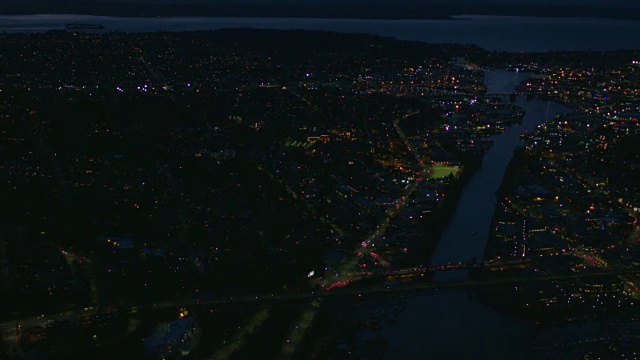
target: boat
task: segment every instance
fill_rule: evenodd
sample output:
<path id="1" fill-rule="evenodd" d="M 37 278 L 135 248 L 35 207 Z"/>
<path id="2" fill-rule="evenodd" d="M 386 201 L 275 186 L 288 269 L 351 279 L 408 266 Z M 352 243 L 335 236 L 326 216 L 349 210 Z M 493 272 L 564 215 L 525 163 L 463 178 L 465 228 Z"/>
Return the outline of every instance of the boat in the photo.
<path id="1" fill-rule="evenodd" d="M 71 24 L 66 24 L 66 29 L 77 30 L 93 29 L 94 30 L 100 29 L 104 29 L 104 25 L 94 24 L 73 23 L 69 23 Z"/>

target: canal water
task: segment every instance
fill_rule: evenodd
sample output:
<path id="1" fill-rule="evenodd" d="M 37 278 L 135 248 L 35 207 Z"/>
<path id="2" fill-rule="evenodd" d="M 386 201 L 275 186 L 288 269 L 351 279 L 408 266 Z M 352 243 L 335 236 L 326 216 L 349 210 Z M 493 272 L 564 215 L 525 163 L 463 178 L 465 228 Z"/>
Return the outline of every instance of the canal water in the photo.
<path id="1" fill-rule="evenodd" d="M 492 137 L 494 145 L 484 156 L 481 167 L 464 189 L 451 222 L 443 234 L 438 245 L 431 258 L 431 265 L 437 265 L 461 261 L 468 262 L 475 258 L 478 260 L 482 259 L 496 202 L 496 193 L 501 183 L 508 165 L 517 146 L 521 145 L 520 134 L 526 131 L 531 132 L 548 117 L 552 117 L 558 112 L 569 112 L 568 108 L 556 103 L 538 100 L 528 101 L 521 95 L 515 102 L 525 109 L 525 115 L 521 124 L 509 127 L 501 134 Z M 486 71 L 485 80 L 489 94 L 498 94 L 513 93 L 516 85 L 527 77 L 526 73 L 503 71 Z"/>
<path id="2" fill-rule="evenodd" d="M 413 297 L 409 299 L 403 312 L 396 323 L 383 331 L 383 335 L 391 343 L 384 359 L 481 359 L 488 358 L 529 359 L 528 345 L 534 330 L 526 321 L 501 313 L 473 299 L 466 290 L 448 290 Z M 530 131 L 547 118 L 559 113 L 570 112 L 569 108 L 557 103 L 540 100 L 528 100 L 520 96 L 516 101 L 524 108 L 525 114 L 522 124 L 510 127 L 504 133 L 494 136 L 494 147 L 485 155 L 481 167 L 464 189 L 455 213 L 432 256 L 431 261 L 433 265 L 468 261 L 474 259 L 482 260 L 496 201 L 495 194 L 500 185 L 507 166 L 516 148 L 520 143 L 519 135 L 526 130 Z M 522 73 L 502 71 L 487 71 L 485 78 L 489 93 L 497 94 L 512 93 L 516 84 L 528 76 Z M 435 281 L 453 277 L 459 278 L 467 275 L 466 271 L 439 275 Z"/>

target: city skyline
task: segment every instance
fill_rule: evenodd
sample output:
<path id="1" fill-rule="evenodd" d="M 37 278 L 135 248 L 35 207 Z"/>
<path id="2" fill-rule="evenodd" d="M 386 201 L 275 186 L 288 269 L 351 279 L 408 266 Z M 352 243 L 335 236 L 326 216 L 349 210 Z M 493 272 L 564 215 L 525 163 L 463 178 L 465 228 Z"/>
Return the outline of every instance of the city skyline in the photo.
<path id="1" fill-rule="evenodd" d="M 4 359 L 246 359 L 466 359 L 631 358 L 640 352 L 640 46 L 632 30 L 637 22 L 602 19 L 484 17 L 462 20 L 396 21 L 279 19 L 294 29 L 253 29 L 237 24 L 271 24 L 271 20 L 230 18 L 216 31 L 188 27 L 210 19 L 115 18 L 55 15 L 51 16 L 4 16 L 0 41 L 0 202 L 0 292 L 4 305 L 0 314 L 0 357 Z M 338 24 L 331 32 L 297 25 Z M 428 33 L 444 33 L 446 41 L 429 42 Z M 506 51 L 480 47 L 500 42 Z M 611 50 L 590 50 L 605 41 Z"/>

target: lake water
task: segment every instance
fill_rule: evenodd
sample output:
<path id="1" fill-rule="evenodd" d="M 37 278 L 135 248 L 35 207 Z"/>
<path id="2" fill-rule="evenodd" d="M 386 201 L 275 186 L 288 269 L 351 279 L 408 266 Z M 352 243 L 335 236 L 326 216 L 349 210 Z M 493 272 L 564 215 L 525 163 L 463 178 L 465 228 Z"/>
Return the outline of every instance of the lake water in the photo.
<path id="1" fill-rule="evenodd" d="M 38 32 L 56 29 L 64 29 L 67 23 L 87 23 L 104 25 L 106 31 L 141 32 L 164 31 L 190 31 L 245 27 L 255 28 L 320 30 L 353 33 L 367 33 L 393 37 L 400 39 L 439 43 L 475 44 L 488 50 L 505 51 L 589 50 L 640 49 L 640 21 L 581 18 L 560 18 L 464 15 L 455 19 L 435 20 L 377 20 L 355 19 L 279 18 L 223 18 L 201 17 L 135 18 L 109 17 L 81 15 L 28 15 L 24 16 L 0 16 L 0 32 Z"/>

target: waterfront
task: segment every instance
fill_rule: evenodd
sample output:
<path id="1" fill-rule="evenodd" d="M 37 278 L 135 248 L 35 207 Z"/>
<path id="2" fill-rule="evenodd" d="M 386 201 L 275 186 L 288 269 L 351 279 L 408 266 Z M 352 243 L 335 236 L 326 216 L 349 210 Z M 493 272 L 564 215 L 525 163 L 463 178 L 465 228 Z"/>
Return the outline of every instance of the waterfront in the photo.
<path id="1" fill-rule="evenodd" d="M 63 30 L 68 23 L 85 23 L 103 25 L 105 30 L 88 30 L 92 32 L 112 32 L 198 31 L 231 28 L 298 29 L 332 31 L 346 33 L 365 33 L 393 37 L 397 39 L 437 43 L 474 44 L 491 51 L 537 51 L 560 50 L 566 51 L 577 50 L 611 50 L 640 48 L 640 39 L 636 36 L 640 31 L 640 21 L 635 21 L 583 18 L 560 18 L 466 15 L 446 20 L 374 20 L 352 19 L 286 18 L 229 18 L 197 17 L 136 18 L 78 15 L 26 15 L 22 16 L 0 16 L 0 32 L 41 32 L 49 30 Z"/>
<path id="2" fill-rule="evenodd" d="M 385 359 L 450 358 L 512 358 L 525 359 L 529 357 L 528 346 L 535 329 L 528 322 L 499 312 L 477 301 L 466 291 L 458 290 L 419 296 L 409 299 L 405 309 L 395 325 L 385 330 L 384 334 L 390 343 Z M 526 112 L 522 124 L 509 128 L 502 134 L 493 137 L 494 147 L 485 155 L 481 167 L 464 189 L 456 210 L 431 259 L 431 264 L 437 264 L 482 259 L 496 200 L 495 195 L 514 150 L 520 143 L 519 134 L 525 130 L 532 130 L 547 117 L 559 112 L 569 112 L 568 108 L 557 103 L 535 100 L 526 100 L 519 96 L 517 101 L 522 103 Z M 515 72 L 498 71 L 487 73 L 486 80 L 489 93 L 511 92 L 519 80 L 523 80 L 525 75 Z M 437 277 L 466 276 L 466 272 L 444 274 Z"/>
<path id="3" fill-rule="evenodd" d="M 449 343 L 459 357 L 524 357 L 531 342 L 558 348 L 541 328 L 585 319 L 594 312 L 609 327 L 618 315 L 638 316 L 637 309 L 617 299 L 602 301 L 603 295 L 625 296 L 622 281 L 600 282 L 600 276 L 637 275 L 637 252 L 626 246 L 608 252 L 585 249 L 601 237 L 606 248 L 634 224 L 621 211 L 640 204 L 640 177 L 618 176 L 616 169 L 639 169 L 640 127 L 629 126 L 640 97 L 637 52 L 541 54 L 489 54 L 470 46 L 441 46 L 360 35 L 304 31 L 232 30 L 208 32 L 78 34 L 61 30 L 44 34 L 3 36 L 2 130 L 6 169 L 1 195 L 14 206 L 6 209 L 0 252 L 8 313 L 3 317 L 6 348 L 69 353 L 68 357 L 120 357 L 149 335 L 157 325 L 188 316 L 196 317 L 207 340 L 198 350 L 201 356 L 230 354 L 234 358 L 341 358 L 338 353 L 350 352 L 360 358 L 380 359 L 390 344 L 380 334 L 396 340 L 388 356 L 404 358 L 450 357 Z M 488 65 L 536 70 L 520 89 L 546 101 L 521 102 L 535 121 L 553 114 L 546 98 L 569 104 L 585 113 L 552 120 L 524 140 L 521 172 L 508 168 L 510 182 L 498 196 L 491 244 L 510 244 L 502 259 L 473 273 L 473 279 L 447 287 L 424 272 L 444 270 L 426 266 L 467 185 L 468 206 L 459 210 L 432 262 L 448 262 L 482 255 L 486 221 L 496 199 L 491 195 L 517 142 L 502 141 L 484 161 L 489 177 L 476 179 L 481 196 L 470 191 L 484 155 L 493 148 L 487 138 L 523 120 L 524 112 L 507 104 L 522 72 L 479 72 Z M 550 248 L 538 246 L 553 231 L 577 240 L 560 261 L 569 266 L 558 269 L 552 257 L 567 246 L 555 240 Z M 524 248 L 500 226 L 507 222 L 523 234 Z M 358 342 L 356 330 L 376 330 L 378 341 Z M 602 176 L 591 178 L 590 165 L 601 161 Z M 583 220 L 584 231 L 560 228 Z M 608 203 L 617 206 L 613 214 L 594 205 Z M 496 98 L 484 97 L 483 79 Z M 590 191 L 604 182 L 612 192 Z M 519 215 L 514 221 L 503 216 L 508 209 Z M 400 318 L 402 327 L 393 332 L 388 328 Z M 529 322 L 505 316 L 505 312 L 528 318 Z M 607 337 L 597 346 L 613 348 Z M 519 271 L 524 253 L 527 271 Z M 562 293 L 553 285 L 562 278 Z M 436 293 L 425 301 L 413 298 Z"/>
<path id="4" fill-rule="evenodd" d="M 521 145 L 519 135 L 526 131 L 530 132 L 545 119 L 558 113 L 566 113 L 571 109 L 556 103 L 539 100 L 526 100 L 521 96 L 515 101 L 524 108 L 525 114 L 522 124 L 510 127 L 503 133 L 492 137 L 493 147 L 484 157 L 480 169 L 466 186 L 463 192 L 455 213 L 448 228 L 443 234 L 439 244 L 431 258 L 431 264 L 435 265 L 456 262 L 467 262 L 473 259 L 482 259 L 496 200 L 495 194 L 502 181 L 506 168 L 510 161 L 517 146 Z M 501 94 L 512 91 L 519 81 L 526 79 L 526 75 L 516 72 L 499 71 L 494 73 L 489 72 L 487 76 L 488 93 Z"/>

